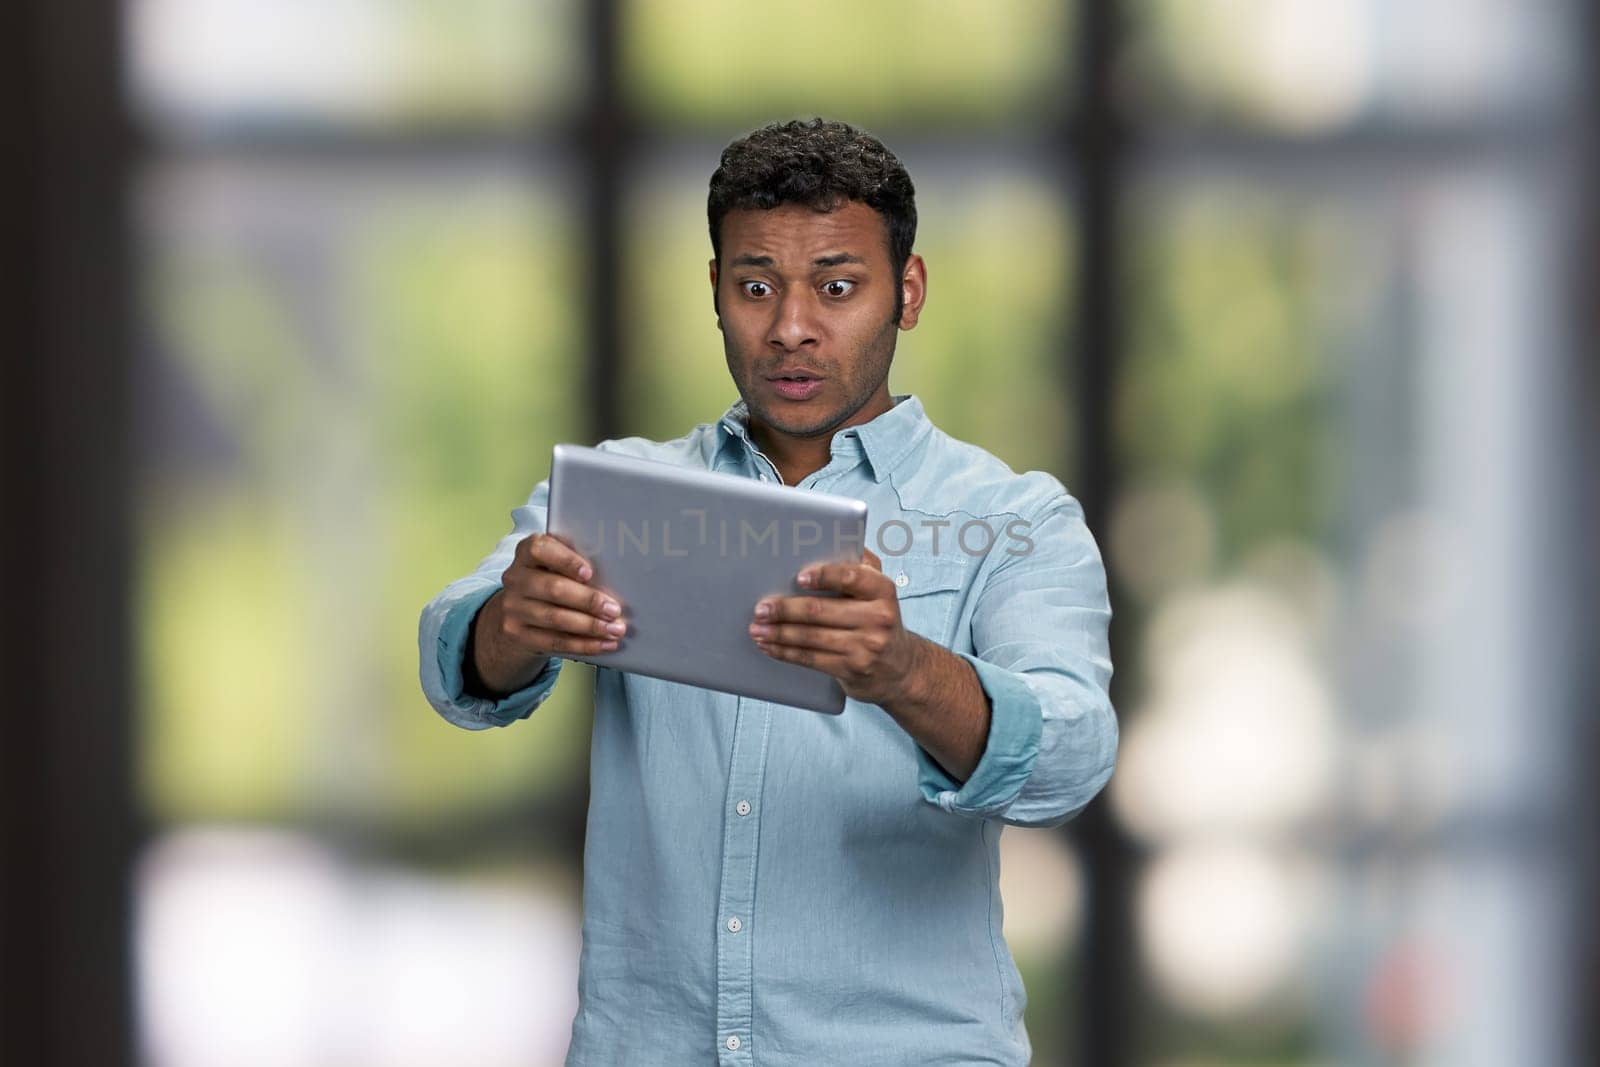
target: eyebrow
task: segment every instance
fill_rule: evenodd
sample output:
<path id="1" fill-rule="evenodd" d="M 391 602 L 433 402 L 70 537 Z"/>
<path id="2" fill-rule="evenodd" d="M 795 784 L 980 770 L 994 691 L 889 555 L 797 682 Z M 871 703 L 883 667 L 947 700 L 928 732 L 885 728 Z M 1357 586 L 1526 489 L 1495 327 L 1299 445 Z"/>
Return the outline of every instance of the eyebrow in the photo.
<path id="1" fill-rule="evenodd" d="M 813 261 L 814 267 L 832 267 L 848 263 L 865 264 L 865 259 L 850 253 L 836 253 L 831 255 L 820 257 Z M 768 268 L 775 266 L 775 261 L 772 256 L 760 255 L 742 254 L 733 258 L 730 263 L 731 266 L 746 266 Z"/>

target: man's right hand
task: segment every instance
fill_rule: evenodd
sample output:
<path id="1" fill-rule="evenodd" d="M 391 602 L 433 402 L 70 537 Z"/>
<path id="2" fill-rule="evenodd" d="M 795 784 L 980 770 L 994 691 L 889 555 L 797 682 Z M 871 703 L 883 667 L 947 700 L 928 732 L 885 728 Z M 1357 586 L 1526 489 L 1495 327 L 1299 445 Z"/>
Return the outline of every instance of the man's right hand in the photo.
<path id="1" fill-rule="evenodd" d="M 479 681 L 490 690 L 503 695 L 524 687 L 543 669 L 550 656 L 566 654 L 592 656 L 615 650 L 626 631 L 619 600 L 587 584 L 594 574 L 589 561 L 554 535 L 536 532 L 517 544 L 511 565 L 502 574 L 502 587 L 480 610 L 475 624 L 473 663 Z"/>

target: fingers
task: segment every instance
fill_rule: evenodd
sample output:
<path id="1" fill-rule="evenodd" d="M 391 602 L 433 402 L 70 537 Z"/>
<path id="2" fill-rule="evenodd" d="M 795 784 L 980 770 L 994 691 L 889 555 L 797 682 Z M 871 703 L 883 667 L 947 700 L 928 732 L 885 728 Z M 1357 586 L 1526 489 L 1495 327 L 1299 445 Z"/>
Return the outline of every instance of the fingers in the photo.
<path id="1" fill-rule="evenodd" d="M 585 582 L 592 578 L 593 571 L 589 561 L 574 549 L 555 536 L 547 533 L 537 533 L 523 540 L 516 548 L 519 558 L 526 552 L 526 558 L 535 566 L 561 574 L 576 581 Z"/>
<path id="2" fill-rule="evenodd" d="M 568 633 L 525 626 L 516 629 L 517 637 L 529 647 L 549 655 L 596 656 L 616 650 L 620 642 L 614 638 L 583 637 Z"/>
<path id="3" fill-rule="evenodd" d="M 870 653 L 880 651 L 888 635 L 878 631 L 860 631 L 792 623 L 782 624 L 757 623 L 749 627 L 752 637 L 767 650 L 765 646 L 778 646 L 810 649 L 814 651 L 835 653 L 844 656 L 858 650 Z"/>
<path id="4" fill-rule="evenodd" d="M 520 599 L 507 605 L 505 612 L 523 626 L 573 635 L 603 638 L 617 638 L 626 634 L 627 624 L 619 619 L 609 619 L 557 606 L 543 601 Z"/>
<path id="5" fill-rule="evenodd" d="M 534 534 L 519 544 L 518 551 L 527 565 L 520 569 L 528 575 L 525 593 L 530 597 L 608 619 L 618 618 L 621 613 L 621 604 L 602 590 L 587 585 L 593 574 L 592 566 L 587 559 L 555 536 L 548 534 Z"/>
<path id="6" fill-rule="evenodd" d="M 565 608 L 607 621 L 619 619 L 622 613 L 622 605 L 617 599 L 603 590 L 566 577 L 548 572 L 533 571 L 510 576 L 505 580 L 508 587 L 514 584 L 518 593 L 525 599 Z"/>
<path id="7" fill-rule="evenodd" d="M 862 601 L 836 597 L 808 596 L 768 597 L 757 602 L 754 611 L 754 621 L 761 623 L 783 623 L 788 622 L 844 628 L 854 628 L 876 624 L 889 625 L 895 617 L 889 602 Z"/>
<path id="8" fill-rule="evenodd" d="M 796 646 L 758 643 L 763 653 L 775 659 L 793 663 L 819 670 L 838 678 L 847 677 L 855 672 L 855 665 L 843 654 Z"/>
<path id="9" fill-rule="evenodd" d="M 797 583 L 808 589 L 835 591 L 854 598 L 895 597 L 893 582 L 879 568 L 864 563 L 829 563 L 809 566 L 801 570 L 797 576 Z"/>
<path id="10" fill-rule="evenodd" d="M 507 633 L 526 646 L 548 654 L 594 655 L 615 650 L 628 629 L 620 602 L 604 590 L 588 585 L 594 570 L 588 560 L 554 535 L 540 532 L 517 544 L 512 563 L 502 576 L 504 624 Z"/>
<path id="11" fill-rule="evenodd" d="M 501 608 L 504 633 L 519 643 L 539 653 L 595 655 L 615 650 L 629 629 L 622 619 L 608 619 L 509 593 L 504 596 Z"/>
<path id="12" fill-rule="evenodd" d="M 770 656 L 834 673 L 863 671 L 887 649 L 900 625 L 897 601 L 891 597 L 868 600 L 816 596 L 768 597 L 759 602 L 748 632 L 761 650 Z"/>

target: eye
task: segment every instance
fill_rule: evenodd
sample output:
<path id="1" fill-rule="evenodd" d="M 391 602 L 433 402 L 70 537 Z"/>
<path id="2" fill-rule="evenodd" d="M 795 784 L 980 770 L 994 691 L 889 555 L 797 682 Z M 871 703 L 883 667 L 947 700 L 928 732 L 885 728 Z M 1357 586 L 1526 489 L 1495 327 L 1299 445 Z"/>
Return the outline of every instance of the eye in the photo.
<path id="1" fill-rule="evenodd" d="M 853 290 L 855 283 L 851 281 L 839 279 L 830 281 L 824 284 L 823 289 L 829 296 L 840 297 L 847 295 Z"/>
<path id="2" fill-rule="evenodd" d="M 770 288 L 766 283 L 759 281 L 747 281 L 740 284 L 747 296 L 758 298 L 766 296 L 771 292 Z"/>

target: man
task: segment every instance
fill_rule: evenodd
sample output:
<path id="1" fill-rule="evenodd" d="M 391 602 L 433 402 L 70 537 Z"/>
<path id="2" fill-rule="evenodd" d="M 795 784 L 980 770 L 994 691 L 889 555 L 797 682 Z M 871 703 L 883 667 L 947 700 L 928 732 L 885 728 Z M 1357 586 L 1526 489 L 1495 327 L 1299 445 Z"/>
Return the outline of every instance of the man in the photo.
<path id="1" fill-rule="evenodd" d="M 1079 812 L 1109 779 L 1116 749 L 1104 569 L 1077 502 L 1047 473 L 1016 474 L 989 453 L 939 432 L 914 396 L 892 396 L 886 383 L 899 330 L 915 327 L 926 296 L 925 263 L 911 251 L 917 221 L 911 179 L 879 141 L 842 124 L 817 120 L 771 125 L 729 145 L 710 183 L 711 290 L 729 370 L 741 397 L 720 419 L 665 444 L 632 437 L 600 444 L 606 450 L 856 497 L 869 505 L 865 562 L 806 567 L 799 583 L 840 597 L 773 597 L 751 606 L 750 637 L 766 654 L 833 674 L 851 700 L 836 718 L 602 668 L 596 672 L 579 1007 L 569 1064 L 1027 1064 L 1023 986 L 1001 933 L 997 846 L 1002 825 L 1055 826 Z M 514 528 L 473 574 L 450 585 L 423 611 L 420 630 L 423 689 L 444 718 L 471 730 L 506 725 L 530 714 L 554 688 L 564 654 L 603 655 L 625 635 L 622 607 L 592 586 L 589 562 L 544 530 L 548 495 L 543 481 L 513 514 Z"/>

